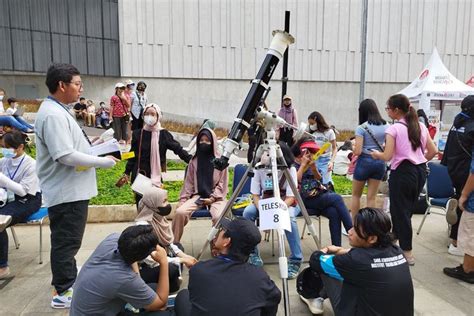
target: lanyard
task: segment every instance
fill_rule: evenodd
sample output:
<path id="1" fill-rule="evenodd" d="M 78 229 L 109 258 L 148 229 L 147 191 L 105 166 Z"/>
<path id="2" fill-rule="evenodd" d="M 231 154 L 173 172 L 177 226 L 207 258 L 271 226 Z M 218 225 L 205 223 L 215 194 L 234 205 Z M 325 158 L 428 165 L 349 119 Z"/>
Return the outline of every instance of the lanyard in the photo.
<path id="1" fill-rule="evenodd" d="M 74 120 L 77 124 L 77 125 L 81 130 L 85 138 L 89 144 L 90 145 L 92 146 L 92 144 L 84 130 L 81 128 L 79 124 L 75 118 L 72 113 L 70 113 L 68 109 L 61 103 L 53 97 L 51 96 L 46 97 L 56 103 L 70 115 Z"/>
<path id="2" fill-rule="evenodd" d="M 7 171 L 11 180 L 13 180 L 21 165 L 24 160 L 26 155 L 25 154 L 16 168 L 13 174 L 13 176 L 7 168 Z"/>

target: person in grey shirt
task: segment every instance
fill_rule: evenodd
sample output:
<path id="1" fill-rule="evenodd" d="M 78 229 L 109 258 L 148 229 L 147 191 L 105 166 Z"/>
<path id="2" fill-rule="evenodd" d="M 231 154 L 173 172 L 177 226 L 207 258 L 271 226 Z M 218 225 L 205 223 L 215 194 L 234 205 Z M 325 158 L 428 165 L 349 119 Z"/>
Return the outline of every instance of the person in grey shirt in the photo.
<path id="1" fill-rule="evenodd" d="M 69 308 L 72 298 L 72 286 L 75 281 L 77 273 L 75 257 L 81 245 L 87 218 L 89 200 L 97 194 L 95 167 L 110 168 L 114 166 L 116 159 L 111 156 L 103 157 L 97 157 L 89 154 L 91 145 L 89 140 L 73 116 L 65 106 L 77 101 L 84 90 L 79 71 L 71 64 L 52 64 L 47 71 L 46 82 L 50 95 L 42 103 L 38 112 L 35 127 L 37 154 L 37 171 L 43 195 L 43 200 L 48 209 L 51 233 L 51 259 L 52 283 L 56 291 L 51 303 L 52 308 Z"/>
<path id="2" fill-rule="evenodd" d="M 121 234 L 115 233 L 110 235 L 103 240 L 89 258 L 82 268 L 74 285 L 74 297 L 70 311 L 70 316 L 86 316 L 93 315 L 114 316 L 119 313 L 128 314 L 124 309 L 126 302 L 136 308 L 145 309 L 146 315 L 153 315 L 166 316 L 171 314 L 160 310 L 166 307 L 169 292 L 168 261 L 166 251 L 158 243 L 158 238 L 151 225 L 139 225 L 126 228 Z M 160 274 L 156 285 L 147 285 L 139 275 L 137 262 L 142 260 L 150 255 L 160 266 Z"/>

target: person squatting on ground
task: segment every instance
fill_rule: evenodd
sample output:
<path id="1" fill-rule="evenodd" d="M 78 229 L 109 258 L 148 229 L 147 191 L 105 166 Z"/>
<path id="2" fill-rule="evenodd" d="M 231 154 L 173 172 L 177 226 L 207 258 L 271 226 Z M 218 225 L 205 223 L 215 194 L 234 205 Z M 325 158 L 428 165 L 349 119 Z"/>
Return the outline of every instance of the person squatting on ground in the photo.
<path id="1" fill-rule="evenodd" d="M 95 119 L 96 128 L 105 128 L 105 129 L 109 128 L 110 122 L 110 110 L 107 106 L 106 108 L 105 102 L 100 102 L 99 107 L 96 114 L 96 121 Z"/>
<path id="2" fill-rule="evenodd" d="M 88 155 L 91 145 L 84 132 L 79 126 L 73 114 L 68 111 L 66 105 L 77 101 L 83 89 L 80 73 L 72 64 L 53 64 L 47 71 L 46 82 L 50 95 L 42 102 L 37 115 L 35 126 L 37 157 L 37 171 L 44 200 L 44 204 L 48 207 L 51 235 L 51 258 L 52 284 L 56 290 L 51 303 L 52 308 L 69 308 L 72 296 L 72 286 L 75 281 L 77 273 L 75 257 L 81 245 L 87 218 L 89 200 L 97 194 L 97 189 L 95 167 L 110 168 L 114 166 L 116 160 L 113 156 L 99 157 Z"/>
<path id="3" fill-rule="evenodd" d="M 461 103 L 461 112 L 455 117 L 453 125 L 449 132 L 441 163 L 447 167 L 449 175 L 455 189 L 455 195 L 453 198 L 458 199 L 463 191 L 464 186 L 469 176 L 469 167 L 472 157 L 471 153 L 474 148 L 474 95 L 465 97 Z M 458 207 L 455 200 L 448 201 L 446 219 L 451 226 L 450 233 L 451 242 L 448 249 L 448 253 L 459 256 L 465 255 L 457 246 L 459 223 L 462 212 L 460 207 Z M 456 208 L 455 212 L 452 210 Z"/>
<path id="4" fill-rule="evenodd" d="M 346 176 L 352 159 L 354 146 L 355 142 L 355 138 L 353 136 L 351 139 L 347 139 L 341 147 L 337 149 L 336 157 L 334 163 L 333 173 L 342 176 Z"/>
<path id="5" fill-rule="evenodd" d="M 382 118 L 375 102 L 371 99 L 364 99 L 359 106 L 359 125 L 356 129 L 355 134 L 356 135 L 354 153 L 358 157 L 353 176 L 351 205 L 352 217 L 360 208 L 360 200 L 365 186 L 367 183 L 367 207 L 376 207 L 376 197 L 380 183 L 383 178 L 386 171 L 386 165 L 384 161 L 372 158 L 371 154 L 372 150 L 383 151 L 385 140 L 385 133 L 388 126 L 387 122 Z"/>
<path id="6" fill-rule="evenodd" d="M 426 162 L 435 156 L 437 149 L 429 136 L 427 128 L 419 121 L 415 110 L 405 95 L 397 94 L 388 98 L 386 110 L 391 119 L 396 120 L 395 124 L 391 125 L 386 131 L 385 147 L 383 152 L 374 149 L 371 154 L 372 158 L 387 161 L 391 160 L 391 171 L 389 179 L 389 191 L 390 209 L 393 225 L 393 231 L 403 250 L 409 264 L 414 265 L 415 259 L 412 253 L 412 229 L 411 218 L 416 203 L 427 178 L 427 169 Z"/>
<path id="7" fill-rule="evenodd" d="M 168 201 L 168 191 L 154 186 L 144 192 L 143 196 L 138 205 L 138 215 L 135 220 L 137 225 L 151 225 L 158 238 L 159 245 L 167 251 L 169 264 L 168 270 L 169 272 L 170 292 L 175 292 L 179 290 L 181 280 L 180 265 L 184 264 L 189 268 L 197 262 L 195 258 L 184 253 L 181 244 L 175 244 L 171 226 L 166 217 L 171 213 L 171 206 Z M 160 268 L 152 258 L 148 257 L 139 264 L 140 274 L 146 283 L 156 282 L 159 276 Z"/>
<path id="8" fill-rule="evenodd" d="M 281 292 L 263 269 L 247 263 L 249 255 L 261 241 L 261 233 L 252 221 L 241 218 L 237 218 L 231 221 L 225 218 L 221 222 L 221 228 L 211 244 L 212 253 L 216 255 L 213 259 L 196 263 L 189 271 L 189 283 L 188 288 L 179 292 L 175 302 L 175 308 L 176 316 L 220 316 L 224 315 L 237 316 L 267 316 L 276 315 L 281 297 Z"/>
<path id="9" fill-rule="evenodd" d="M 352 228 L 352 220 L 349 211 L 345 205 L 342 197 L 338 194 L 327 190 L 320 182 L 321 177 L 313 161 L 312 157 L 319 149 L 315 143 L 309 138 L 302 138 L 292 147 L 292 151 L 295 157 L 295 166 L 297 170 L 297 176 L 300 189 L 300 193 L 304 204 L 307 209 L 309 215 L 324 216 L 329 219 L 329 226 L 332 245 L 341 246 L 341 221 L 346 231 Z M 297 206 L 297 215 L 300 211 L 299 205 Z"/>
<path id="10" fill-rule="evenodd" d="M 325 247 L 311 255 L 310 264 L 311 273 L 304 275 L 310 277 L 304 281 L 298 292 L 306 288 L 306 295 L 301 297 L 311 308 L 316 307 L 321 311 L 317 303 L 320 292 L 329 298 L 336 315 L 359 315 L 363 316 L 378 315 L 391 316 L 414 315 L 414 292 L 409 267 L 401 249 L 393 243 L 393 238 L 390 232 L 391 226 L 390 218 L 382 210 L 370 208 L 363 208 L 354 216 L 354 226 L 349 232 L 348 238 L 351 249 L 346 249 L 335 246 Z M 323 291 L 320 291 L 322 279 Z"/>
<path id="11" fill-rule="evenodd" d="M 469 176 L 462 191 L 459 201 L 459 207 L 461 208 L 462 212 L 459 224 L 457 240 L 458 246 L 464 253 L 463 263 L 457 267 L 451 268 L 447 267 L 442 270 L 448 276 L 459 279 L 470 284 L 474 284 L 474 157 L 471 161 Z M 474 149 L 470 154 L 474 156 Z"/>
<path id="12" fill-rule="evenodd" d="M 131 150 L 136 155 L 127 161 L 123 177 L 118 182 L 119 186 L 130 180 L 133 184 L 138 173 L 150 178 L 154 186 L 162 187 L 162 172 L 166 172 L 166 154 L 167 150 L 171 150 L 183 160 L 188 163 L 192 158 L 173 137 L 170 132 L 162 128 L 160 122 L 162 115 L 161 109 L 155 103 L 150 103 L 145 107 L 144 114 L 144 125 L 142 129 L 134 130 L 132 134 Z M 135 198 L 137 206 L 142 196 L 136 193 Z"/>
<path id="13" fill-rule="evenodd" d="M 281 107 L 277 115 L 282 118 L 289 124 L 292 126 L 298 126 L 298 122 L 297 113 L 292 103 L 292 98 L 286 94 L 283 98 Z M 281 126 L 278 131 L 278 139 L 284 142 L 290 147 L 294 144 L 293 134 L 293 129 L 287 126 Z"/>
<path id="14" fill-rule="evenodd" d="M 110 110 L 112 114 L 113 119 L 112 124 L 114 131 L 114 138 L 120 141 L 128 141 L 128 125 L 130 117 L 129 113 L 130 109 L 130 100 L 128 96 L 125 92 L 126 86 L 122 83 L 117 83 L 115 86 L 115 94 L 111 97 L 110 102 Z"/>
<path id="15" fill-rule="evenodd" d="M 288 182 L 281 170 L 278 170 L 278 177 L 279 181 L 278 185 L 280 190 L 280 196 L 287 206 L 291 225 L 291 232 L 285 230 L 285 234 L 291 251 L 288 262 L 288 279 L 292 279 L 296 277 L 302 263 L 303 256 L 296 218 L 300 210 L 296 207 L 296 200 Z M 273 191 L 274 187 L 272 175 L 270 158 L 268 152 L 263 152 L 260 162 L 261 168 L 257 169 L 251 180 L 251 186 L 250 191 L 253 198 L 253 204 L 248 205 L 244 210 L 243 217 L 255 222 L 259 216 L 259 212 L 258 207 L 260 199 L 264 199 L 273 197 Z M 297 185 L 297 173 L 294 164 L 294 157 L 290 149 L 285 142 L 280 141 L 279 144 L 285 161 L 293 182 Z M 263 262 L 259 255 L 258 249 L 257 248 L 250 254 L 249 263 L 259 266 L 263 266 Z"/>
<path id="16" fill-rule="evenodd" d="M 332 191 L 334 191 L 334 188 L 331 174 L 333 169 L 334 162 L 337 152 L 336 136 L 334 130 L 329 127 L 321 113 L 314 111 L 308 117 L 308 127 L 307 132 L 313 135 L 314 140 L 320 149 L 325 143 L 329 142 L 331 145 L 319 158 L 316 162 L 318 170 L 322 177 L 322 184 Z"/>
<path id="17" fill-rule="evenodd" d="M 139 81 L 137 84 L 136 90 L 131 93 L 131 112 L 132 116 L 131 127 L 132 132 L 137 129 L 141 129 L 143 126 L 143 115 L 146 104 L 148 104 L 148 99 L 145 91 L 147 87 L 146 83 L 143 81 Z"/>
<path id="18" fill-rule="evenodd" d="M 204 128 L 199 131 L 197 138 L 197 147 L 195 155 L 189 163 L 186 173 L 183 187 L 180 194 L 178 206 L 176 210 L 175 216 L 172 222 L 172 226 L 175 242 L 179 243 L 183 234 L 185 226 L 191 217 L 193 212 L 204 207 L 208 208 L 214 225 L 225 207 L 228 188 L 228 169 L 218 170 L 214 168 L 212 161 L 216 158 L 220 157 L 217 146 L 217 138 L 214 132 L 208 128 Z"/>
<path id="19" fill-rule="evenodd" d="M 0 279 L 4 279 L 11 273 L 8 264 L 8 237 L 6 228 L 15 224 L 25 222 L 27 218 L 38 210 L 41 206 L 42 201 L 38 178 L 36 172 L 36 163 L 34 159 L 25 153 L 26 140 L 27 136 L 18 131 L 14 131 L 5 134 L 2 138 L 3 144 L 2 152 L 3 158 L 0 159 L 0 195 L 2 199 L 1 203 L 7 203 L 0 210 Z"/>
<path id="20" fill-rule="evenodd" d="M 137 314 L 156 315 L 171 315 L 168 311 L 159 311 L 166 308 L 169 293 L 168 262 L 166 251 L 159 244 L 158 238 L 151 225 L 139 225 L 126 228 L 121 234 L 115 233 L 108 236 L 97 247 L 81 269 L 74 287 L 74 295 L 69 316 L 78 316 L 101 315 L 107 316 L 126 315 L 137 315 L 125 311 L 125 304 L 129 304 L 144 311 Z M 160 265 L 159 279 L 155 280 L 156 284 L 147 284 L 139 275 L 136 264 L 149 256 Z"/>

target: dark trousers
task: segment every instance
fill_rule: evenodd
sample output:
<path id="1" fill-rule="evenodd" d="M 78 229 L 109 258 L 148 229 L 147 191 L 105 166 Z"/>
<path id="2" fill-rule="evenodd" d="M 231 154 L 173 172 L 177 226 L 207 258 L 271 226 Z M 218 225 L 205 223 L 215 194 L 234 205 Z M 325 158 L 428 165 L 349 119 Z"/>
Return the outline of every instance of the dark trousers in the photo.
<path id="1" fill-rule="evenodd" d="M 88 212 L 88 208 L 89 200 L 85 200 L 59 204 L 48 209 L 50 223 L 51 237 L 51 255 L 50 255 L 52 275 L 52 284 L 55 288 L 58 294 L 60 294 L 69 289 L 74 284 L 77 274 L 77 270 L 75 256 L 80 249 L 85 228 Z"/>
<path id="2" fill-rule="evenodd" d="M 146 265 L 147 264 L 142 264 L 140 268 L 140 276 L 147 284 L 152 283 L 157 283 L 159 280 L 160 267 L 159 266 L 152 268 Z M 172 293 L 178 291 L 180 286 L 179 277 L 180 275 L 179 268 L 176 264 L 170 263 L 168 264 L 169 276 L 169 292 Z"/>
<path id="3" fill-rule="evenodd" d="M 412 251 L 412 228 L 411 219 L 416 203 L 425 183 L 427 175 L 426 164 L 415 165 L 406 160 L 398 166 L 396 170 L 392 170 L 389 179 L 389 189 L 390 209 L 395 237 L 399 240 L 400 248 L 405 251 Z"/>
<path id="4" fill-rule="evenodd" d="M 6 204 L 3 208 L 0 208 L 0 215 L 9 215 L 13 218 L 9 226 L 17 225 L 15 224 L 26 222 L 29 216 L 36 212 L 41 206 L 41 193 L 37 192 L 36 196 L 29 196 L 24 203 L 17 199 L 16 200 Z M 6 229 L 0 233 L 0 268 L 8 267 L 8 247 L 9 243 L 8 236 Z"/>
<path id="5" fill-rule="evenodd" d="M 319 216 L 321 215 L 329 219 L 329 226 L 332 244 L 337 246 L 341 246 L 341 221 L 347 232 L 352 228 L 352 218 L 341 196 L 338 194 L 331 192 L 325 192 L 327 193 L 322 193 L 316 197 L 312 198 L 305 198 L 304 203 L 310 215 L 315 215 Z"/>
<path id="6" fill-rule="evenodd" d="M 340 315 L 341 292 L 343 283 L 340 281 L 336 279 L 330 277 L 324 274 L 320 274 L 324 287 L 324 290 L 329 298 L 334 311 L 335 315 Z"/>
<path id="7" fill-rule="evenodd" d="M 123 140 L 127 141 L 128 137 L 128 124 L 124 117 L 113 117 L 112 126 L 114 130 L 114 138 L 118 140 L 118 141 Z"/>
<path id="8" fill-rule="evenodd" d="M 279 141 L 282 141 L 286 143 L 290 147 L 292 146 L 294 142 L 293 137 L 293 130 L 289 128 L 280 128 Z"/>
<path id="9" fill-rule="evenodd" d="M 184 289 L 180 291 L 176 297 L 175 302 L 175 308 L 174 308 L 176 316 L 189 316 L 191 315 L 192 305 L 190 301 L 189 293 L 189 289 Z"/>
<path id="10" fill-rule="evenodd" d="M 450 232 L 450 236 L 449 237 L 454 240 L 457 241 L 457 237 L 458 233 L 459 225 L 462 213 L 461 209 L 458 206 L 456 210 L 457 216 L 457 220 L 455 224 L 451 226 Z M 459 200 L 461 194 L 465 183 L 461 184 L 456 183 L 452 182 L 455 188 L 455 196 L 452 198 Z"/>

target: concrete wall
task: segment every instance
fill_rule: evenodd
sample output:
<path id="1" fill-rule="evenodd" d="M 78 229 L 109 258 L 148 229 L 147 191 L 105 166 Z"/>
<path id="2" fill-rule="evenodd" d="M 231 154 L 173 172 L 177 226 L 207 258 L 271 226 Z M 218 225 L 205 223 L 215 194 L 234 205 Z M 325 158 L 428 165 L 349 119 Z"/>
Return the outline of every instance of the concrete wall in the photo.
<path id="1" fill-rule="evenodd" d="M 204 118 L 209 118 L 221 123 L 220 125 L 228 127 L 236 116 L 251 86 L 247 80 L 224 80 L 147 78 L 149 101 L 158 103 L 165 114 L 165 119 L 175 119 L 195 123 L 200 122 Z M 343 129 L 354 129 L 357 124 L 357 116 L 358 82 L 341 82 L 293 81 L 288 84 L 288 92 L 294 96 L 294 103 L 298 111 L 300 121 L 305 121 L 309 113 L 316 110 L 321 112 L 329 123 Z M 84 97 L 99 101 L 107 101 L 113 93 L 115 84 L 120 78 L 101 78 L 93 76 L 83 76 L 84 88 Z M 7 89 L 7 95 L 16 96 L 14 88 L 16 84 L 28 84 L 37 85 L 40 97 L 47 97 L 47 90 L 44 84 L 44 76 L 0 76 L 0 87 Z M 384 107 L 387 98 L 403 88 L 406 84 L 394 83 L 368 83 L 366 91 L 367 96 L 373 98 L 378 103 L 381 113 L 385 115 Z M 277 111 L 279 107 L 279 100 L 281 85 L 279 80 L 271 81 L 273 89 L 267 100 L 271 110 Z"/>

